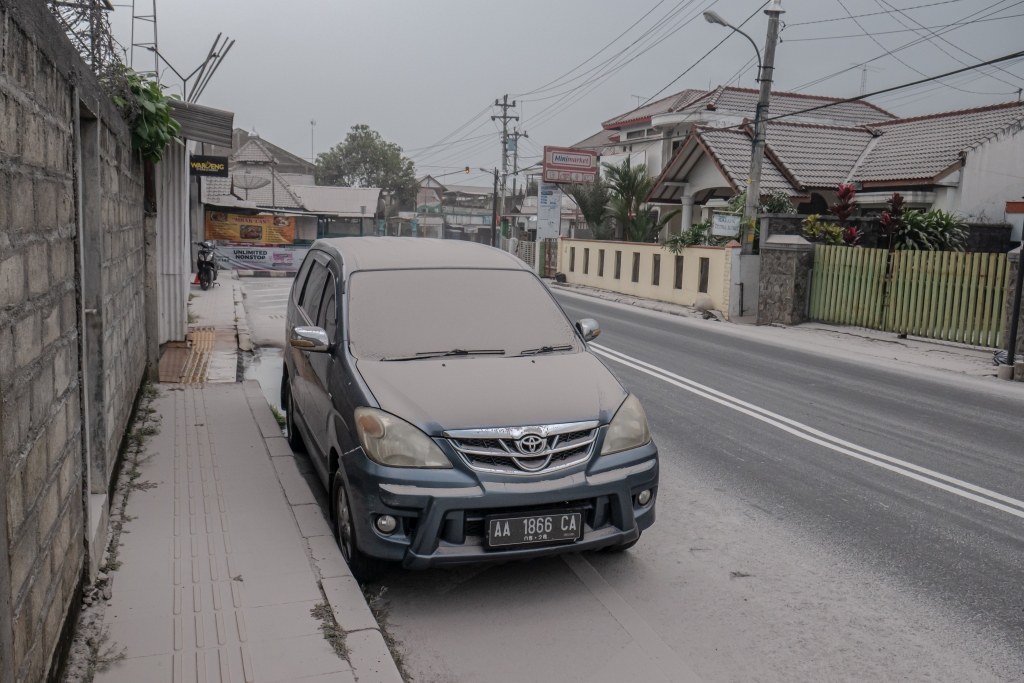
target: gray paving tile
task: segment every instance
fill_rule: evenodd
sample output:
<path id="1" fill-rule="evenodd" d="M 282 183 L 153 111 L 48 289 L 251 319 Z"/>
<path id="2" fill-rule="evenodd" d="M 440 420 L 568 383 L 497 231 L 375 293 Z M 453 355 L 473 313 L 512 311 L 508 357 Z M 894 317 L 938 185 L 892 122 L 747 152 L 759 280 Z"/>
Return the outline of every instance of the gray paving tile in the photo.
<path id="1" fill-rule="evenodd" d="M 348 663 L 336 655 L 331 647 L 321 634 L 284 639 L 261 642 L 258 647 L 251 648 L 252 661 L 261 681 L 268 683 L 279 681 L 292 681 L 299 678 L 347 671 L 351 669 Z"/>
<path id="2" fill-rule="evenodd" d="M 330 523 L 325 517 L 322 510 L 318 504 L 312 504 L 310 505 L 295 505 L 292 509 L 299 527 L 302 536 L 307 538 L 318 536 L 333 536 L 333 532 Z"/>
<path id="3" fill-rule="evenodd" d="M 318 570 L 322 578 L 331 578 L 351 575 L 350 569 L 345 562 L 334 536 L 317 536 L 306 539 Z"/>
<path id="4" fill-rule="evenodd" d="M 247 608 L 245 612 L 249 641 L 253 643 L 270 640 L 308 635 L 319 634 L 320 621 L 311 615 L 311 610 L 323 600 L 297 602 Z"/>

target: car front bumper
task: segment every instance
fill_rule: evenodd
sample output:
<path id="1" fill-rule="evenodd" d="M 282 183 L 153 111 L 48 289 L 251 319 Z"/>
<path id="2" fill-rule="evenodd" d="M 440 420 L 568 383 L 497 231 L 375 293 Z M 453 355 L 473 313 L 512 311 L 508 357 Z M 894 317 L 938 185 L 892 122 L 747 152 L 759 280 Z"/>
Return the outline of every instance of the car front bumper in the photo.
<path id="1" fill-rule="evenodd" d="M 449 470 L 422 470 L 381 467 L 370 460 L 358 449 L 342 459 L 359 548 L 370 556 L 402 563 L 404 567 L 420 569 L 435 566 L 528 559 L 567 552 L 590 550 L 629 543 L 654 522 L 659 469 L 657 449 L 653 441 L 642 447 L 607 456 L 593 456 L 581 469 L 541 476 L 506 476 L 486 479 L 460 467 Z M 583 510 L 584 534 L 577 542 L 543 545 L 525 545 L 490 550 L 486 544 L 484 518 L 489 514 L 543 512 L 561 510 Z M 373 522 L 384 513 L 400 520 L 399 529 L 389 535 L 380 533 Z M 651 501 L 641 507 L 636 496 L 644 490 L 652 490 Z"/>

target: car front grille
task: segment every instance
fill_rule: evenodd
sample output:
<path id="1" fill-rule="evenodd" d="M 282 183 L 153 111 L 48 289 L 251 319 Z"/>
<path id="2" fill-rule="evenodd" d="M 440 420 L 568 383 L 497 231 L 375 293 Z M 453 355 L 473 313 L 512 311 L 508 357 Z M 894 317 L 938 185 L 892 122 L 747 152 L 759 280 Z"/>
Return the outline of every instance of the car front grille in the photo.
<path id="1" fill-rule="evenodd" d="M 587 461 L 592 454 L 599 426 L 598 421 L 523 427 L 454 431 L 444 433 L 451 445 L 471 468 L 485 472 L 522 475 L 540 474 L 567 468 Z"/>

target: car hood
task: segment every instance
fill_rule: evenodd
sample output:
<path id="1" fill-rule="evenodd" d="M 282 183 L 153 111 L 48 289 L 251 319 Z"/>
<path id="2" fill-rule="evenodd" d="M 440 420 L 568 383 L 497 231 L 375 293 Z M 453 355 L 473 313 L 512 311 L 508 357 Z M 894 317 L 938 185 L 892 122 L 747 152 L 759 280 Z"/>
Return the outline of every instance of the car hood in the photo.
<path id="1" fill-rule="evenodd" d="M 608 423 L 627 394 L 616 379 L 597 357 L 588 352 L 528 357 L 498 357 L 486 356 L 405 361 L 357 361 L 357 368 L 382 409 L 415 424 L 429 434 L 438 436 L 445 430 L 551 424 L 595 419 Z"/>

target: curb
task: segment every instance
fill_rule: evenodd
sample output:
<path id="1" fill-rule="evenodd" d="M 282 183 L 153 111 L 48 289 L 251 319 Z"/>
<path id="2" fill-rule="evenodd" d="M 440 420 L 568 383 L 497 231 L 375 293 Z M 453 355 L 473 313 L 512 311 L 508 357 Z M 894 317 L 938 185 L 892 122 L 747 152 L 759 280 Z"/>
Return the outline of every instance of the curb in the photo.
<path id="1" fill-rule="evenodd" d="M 340 628 L 345 632 L 348 658 L 358 683 L 403 683 L 402 677 L 358 583 L 353 577 L 338 547 L 330 525 L 294 461 L 293 454 L 271 411 L 258 382 L 249 379 L 243 385 L 248 404 L 258 425 L 276 473 L 301 534 L 306 541 L 308 556 L 318 578 L 324 595 Z"/>
<path id="2" fill-rule="evenodd" d="M 252 351 L 253 349 L 250 335 L 248 329 L 246 312 L 244 306 L 242 293 L 240 284 L 233 283 L 234 314 L 237 343 L 239 350 L 244 351 Z"/>
<path id="3" fill-rule="evenodd" d="M 550 289 L 557 288 L 567 292 L 602 300 L 614 302 L 683 317 L 703 319 L 703 315 L 694 308 L 647 298 L 623 294 L 580 285 L 569 285 L 553 282 L 545 282 Z M 714 316 L 721 321 L 728 321 L 716 311 L 719 315 Z"/>
<path id="4" fill-rule="evenodd" d="M 295 277 L 296 273 L 291 271 L 271 271 L 249 270 L 236 270 L 235 273 L 240 277 Z"/>

